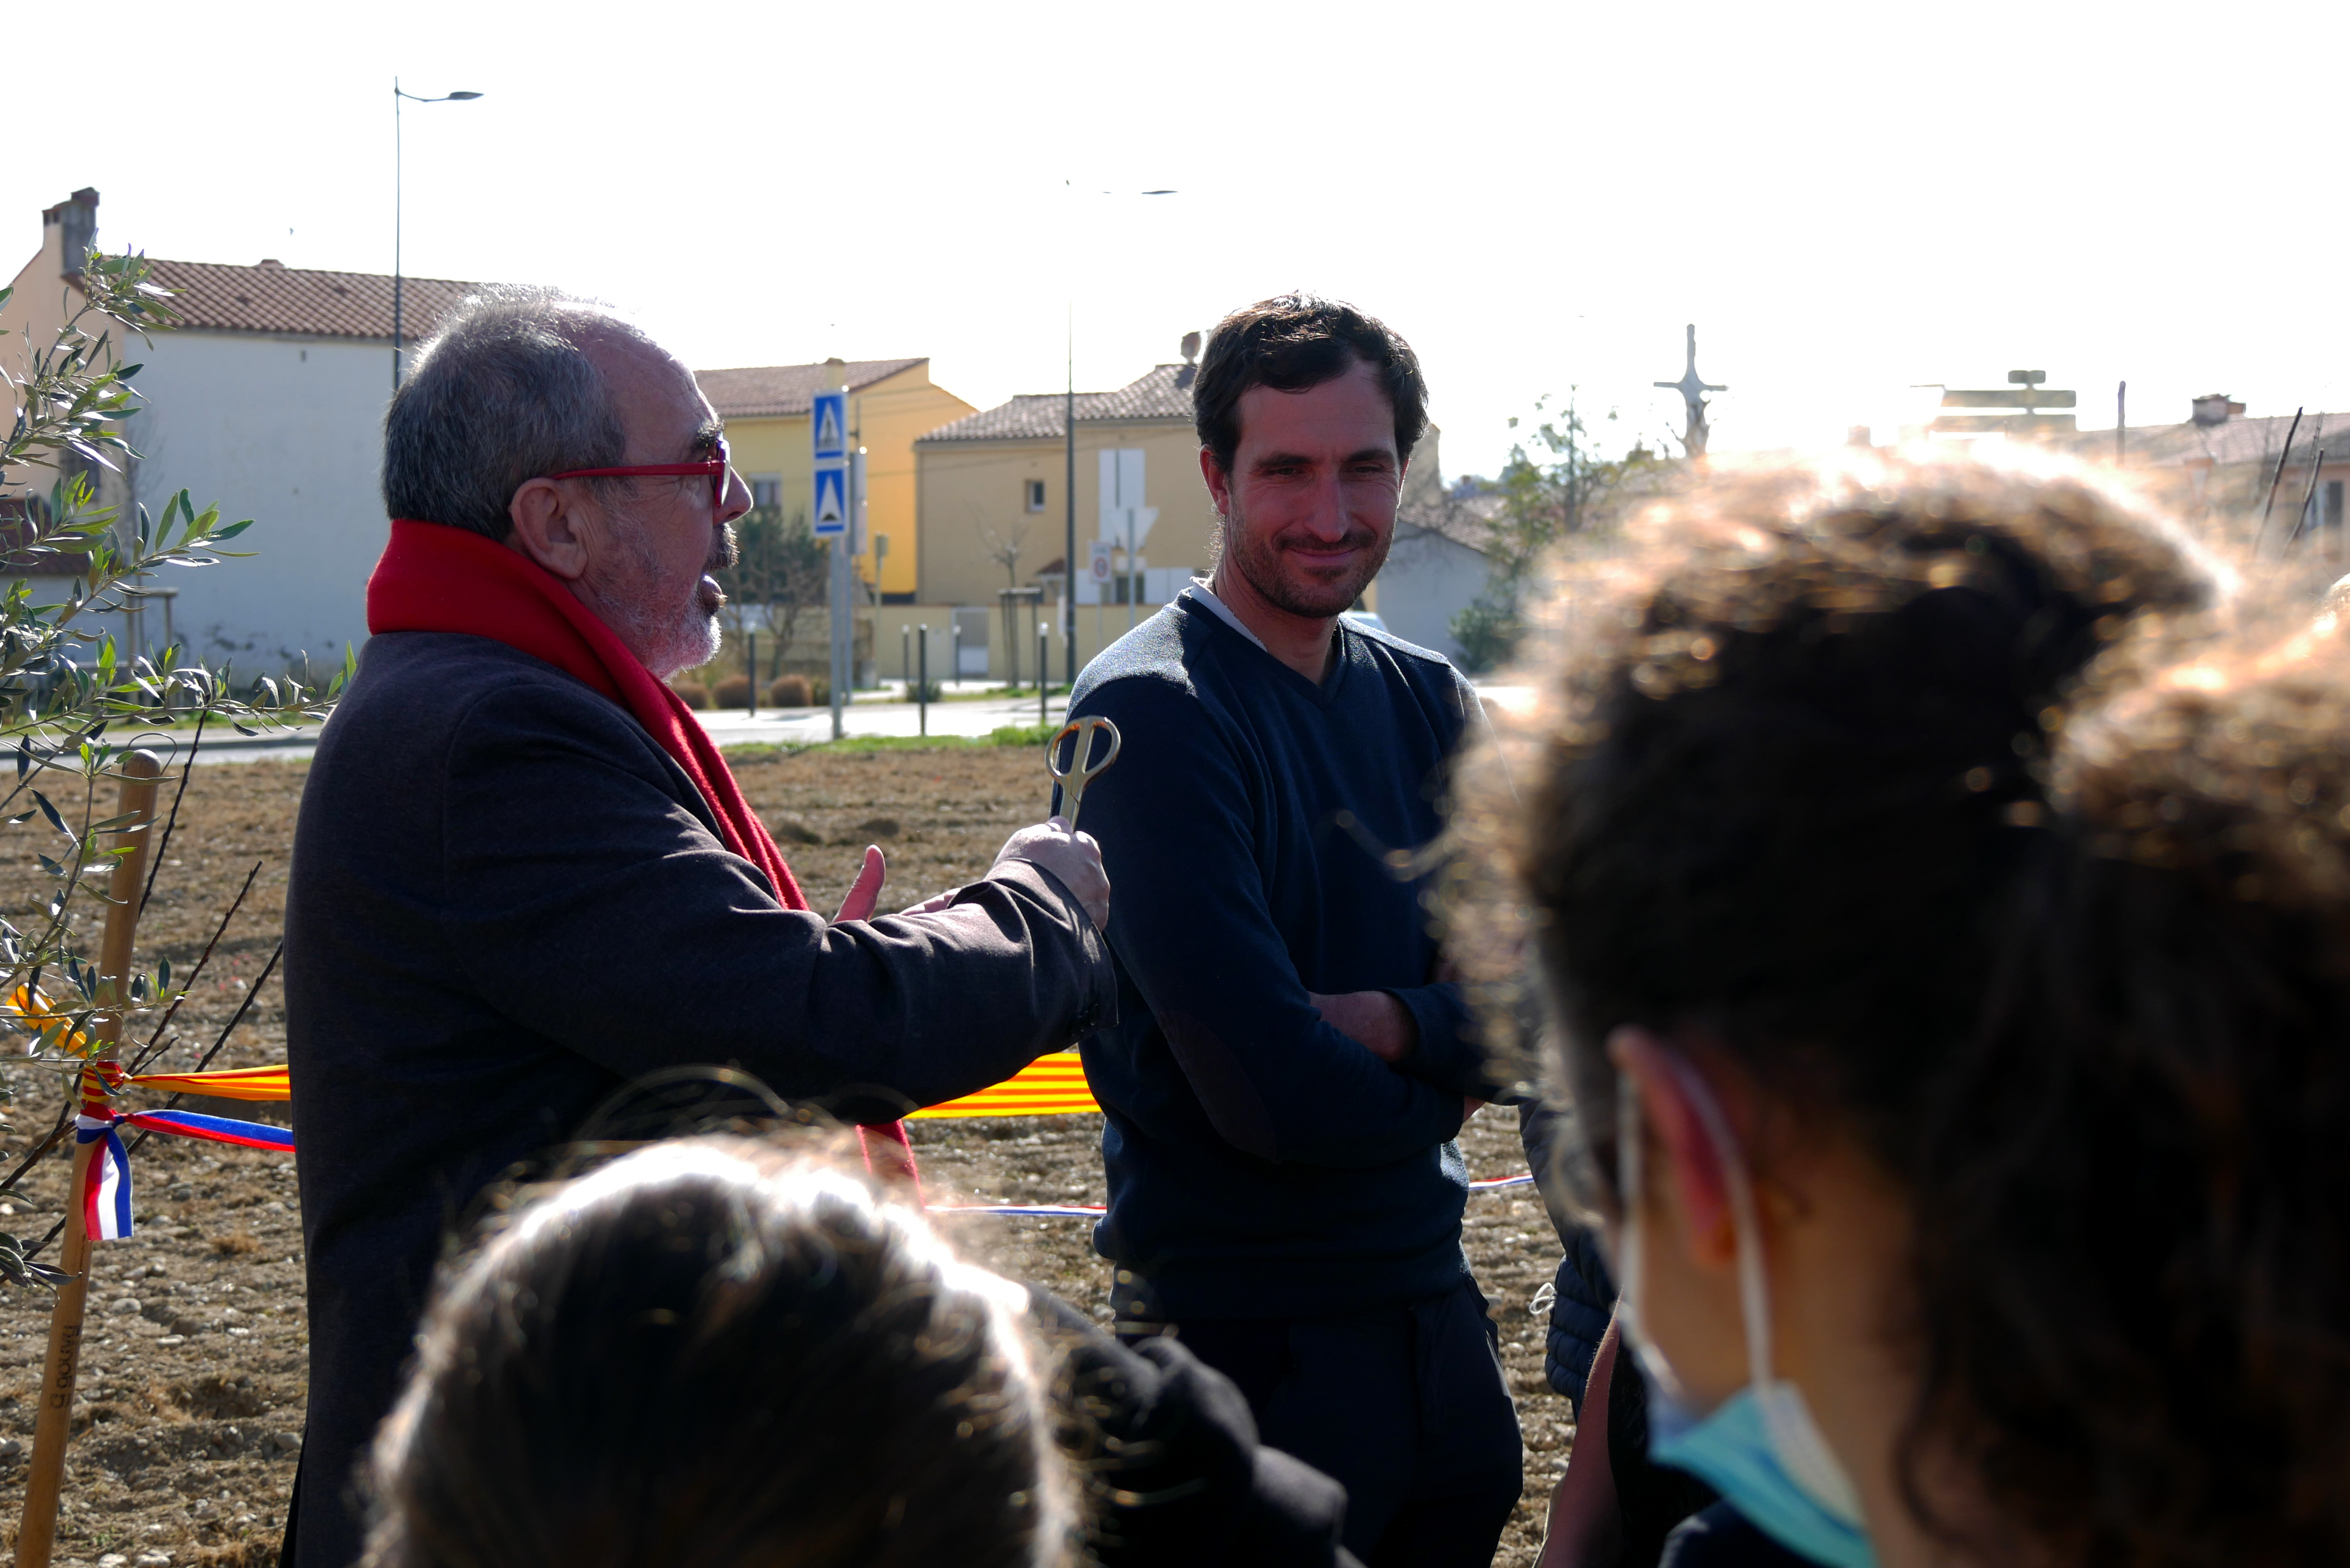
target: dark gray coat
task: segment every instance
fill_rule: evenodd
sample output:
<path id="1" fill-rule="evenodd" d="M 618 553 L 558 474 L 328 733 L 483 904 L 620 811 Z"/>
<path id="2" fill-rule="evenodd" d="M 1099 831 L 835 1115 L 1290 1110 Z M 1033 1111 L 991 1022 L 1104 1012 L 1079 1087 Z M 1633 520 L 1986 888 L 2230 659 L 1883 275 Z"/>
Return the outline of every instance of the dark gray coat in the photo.
<path id="1" fill-rule="evenodd" d="M 354 1467 L 390 1406 L 443 1241 L 487 1182 L 569 1137 L 600 1100 L 645 1073 L 681 1063 L 733 1063 L 793 1100 L 821 1102 L 847 1119 L 875 1119 L 974 1091 L 1114 1017 L 1114 974 L 1101 937 L 1055 878 L 1019 862 L 966 888 L 942 914 L 839 924 L 783 908 L 760 871 L 723 846 L 708 807 L 688 778 L 628 712 L 566 673 L 499 642 L 451 633 L 393 633 L 374 638 L 318 749 L 300 812 L 286 906 L 286 990 L 311 1324 L 309 1411 L 295 1531 L 299 1568 L 346 1568 L 362 1542 L 349 1487 Z"/>

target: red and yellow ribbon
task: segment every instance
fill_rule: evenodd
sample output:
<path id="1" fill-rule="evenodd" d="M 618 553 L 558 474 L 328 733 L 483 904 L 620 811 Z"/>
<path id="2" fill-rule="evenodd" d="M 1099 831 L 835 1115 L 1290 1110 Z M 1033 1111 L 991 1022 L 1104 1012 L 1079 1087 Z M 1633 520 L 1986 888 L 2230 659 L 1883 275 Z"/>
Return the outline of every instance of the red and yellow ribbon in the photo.
<path id="1" fill-rule="evenodd" d="M 1040 1057 L 1007 1080 L 956 1099 L 910 1113 L 909 1119 L 1066 1115 L 1098 1112 L 1100 1107 L 1091 1092 L 1077 1052 L 1063 1051 Z"/>

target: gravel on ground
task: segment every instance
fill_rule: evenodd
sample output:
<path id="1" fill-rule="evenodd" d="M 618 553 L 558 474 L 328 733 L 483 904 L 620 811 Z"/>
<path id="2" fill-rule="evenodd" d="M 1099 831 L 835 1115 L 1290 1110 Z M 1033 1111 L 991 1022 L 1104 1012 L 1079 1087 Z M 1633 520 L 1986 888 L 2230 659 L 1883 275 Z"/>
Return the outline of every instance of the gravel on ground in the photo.
<path id="1" fill-rule="evenodd" d="M 68 1568 L 274 1565 L 301 1439 L 307 1352 L 296 1174 L 291 1158 L 158 1137 L 133 1156 L 137 1234 L 98 1248 L 56 1561 Z M 883 908 L 901 907 L 981 873 L 1012 830 L 1044 815 L 1048 787 L 1035 749 L 971 747 L 931 751 L 813 751 L 744 757 L 736 768 L 747 797 L 771 826 L 815 907 L 836 909 L 869 842 L 881 844 L 891 866 Z M 139 963 L 166 959 L 185 977 L 253 867 L 253 888 L 171 1027 L 160 1069 L 187 1070 L 244 1007 L 214 1066 L 250 1066 L 285 1060 L 283 992 L 275 973 L 259 987 L 282 929 L 286 865 L 307 762 L 264 761 L 194 771 L 140 929 Z M 1529 1303 L 1555 1269 L 1558 1248 L 1538 1198 L 1522 1187 L 1471 1195 L 1464 1242 L 1497 1322 L 1526 1440 L 1526 1491 L 1496 1563 L 1532 1564 L 1545 1502 L 1573 1439 L 1572 1415 L 1541 1378 L 1542 1326 Z M 911 1123 L 928 1195 L 937 1202 L 1103 1202 L 1098 1116 Z M 962 1215 L 940 1220 L 961 1248 L 1004 1273 L 1043 1283 L 1098 1317 L 1107 1317 L 1107 1267 L 1091 1252 L 1087 1220 Z M 0 1549 L 14 1549 L 47 1334 L 47 1296 L 0 1285 Z M 65 1099 L 61 1072 L 13 1060 L 0 1070 L 15 1097 L 4 1158 L 9 1169 L 47 1132 Z M 36 1241 L 61 1214 L 68 1157 L 60 1150 L 0 1200 L 0 1229 Z M 1472 1176 L 1502 1176 L 1523 1169 L 1513 1112 L 1484 1110 L 1462 1135 Z M 0 910 L 14 919 L 48 895 L 28 835 L 0 867 Z M 285 1106 L 201 1101 L 191 1107 L 261 1120 L 286 1120 Z"/>

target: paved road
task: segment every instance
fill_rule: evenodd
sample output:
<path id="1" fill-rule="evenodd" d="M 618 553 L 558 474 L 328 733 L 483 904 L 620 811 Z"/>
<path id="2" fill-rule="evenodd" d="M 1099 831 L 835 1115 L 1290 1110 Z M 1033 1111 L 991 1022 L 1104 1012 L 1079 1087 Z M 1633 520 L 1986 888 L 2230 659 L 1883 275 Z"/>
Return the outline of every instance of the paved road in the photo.
<path id="1" fill-rule="evenodd" d="M 1005 725 L 1033 725 L 1039 722 L 1036 699 L 969 698 L 928 704 L 926 722 L 916 703 L 860 700 L 844 711 L 844 732 L 848 736 L 912 737 L 918 735 L 983 737 Z M 820 709 L 763 710 L 754 716 L 735 710 L 698 714 L 713 738 L 723 746 L 761 742 L 805 745 L 831 740 L 829 710 Z M 266 757 L 307 759 L 315 751 L 315 731 L 296 734 L 207 740 L 198 760 L 203 763 L 245 762 Z M 1485 686 L 1479 689 L 1488 705 L 1510 708 L 1531 700 L 1533 693 L 1525 688 Z M 1066 701 L 1056 695 L 1047 700 L 1046 716 L 1058 719 Z"/>
<path id="2" fill-rule="evenodd" d="M 973 698 L 928 704 L 926 732 L 922 713 L 917 704 L 899 701 L 857 701 L 844 711 L 844 732 L 849 736 L 983 736 L 1005 725 L 1033 725 L 1038 722 L 1038 702 L 1030 699 Z M 739 711 L 705 712 L 698 715 L 717 743 L 726 746 L 758 742 L 809 745 L 832 739 L 829 709 L 761 710 L 754 717 Z M 315 752 L 315 731 L 293 734 L 207 740 L 198 759 L 203 763 L 245 762 L 265 758 L 307 759 Z M 1057 718 L 1066 701 L 1057 696 L 1048 699 L 1047 715 Z"/>

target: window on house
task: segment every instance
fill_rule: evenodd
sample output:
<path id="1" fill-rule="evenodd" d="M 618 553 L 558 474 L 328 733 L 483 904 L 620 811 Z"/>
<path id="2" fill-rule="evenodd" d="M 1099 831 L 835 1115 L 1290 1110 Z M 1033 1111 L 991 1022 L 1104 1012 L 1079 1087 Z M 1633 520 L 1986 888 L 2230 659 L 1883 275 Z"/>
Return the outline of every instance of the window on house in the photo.
<path id="1" fill-rule="evenodd" d="M 1040 479 L 1032 479 L 1024 482 L 1025 507 L 1028 512 L 1043 512 L 1045 506 L 1045 482 Z"/>
<path id="2" fill-rule="evenodd" d="M 749 481 L 754 507 L 772 507 L 779 505 L 781 501 L 782 482 L 780 475 L 753 475 Z"/>

